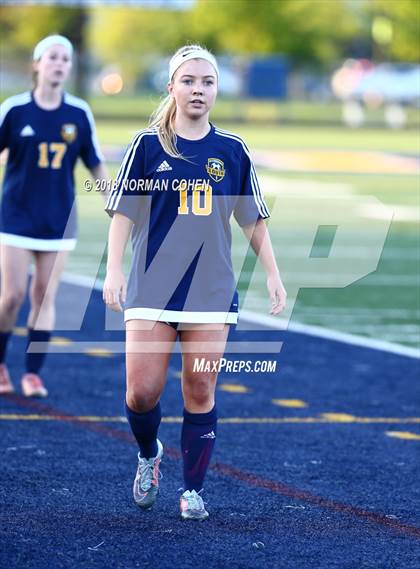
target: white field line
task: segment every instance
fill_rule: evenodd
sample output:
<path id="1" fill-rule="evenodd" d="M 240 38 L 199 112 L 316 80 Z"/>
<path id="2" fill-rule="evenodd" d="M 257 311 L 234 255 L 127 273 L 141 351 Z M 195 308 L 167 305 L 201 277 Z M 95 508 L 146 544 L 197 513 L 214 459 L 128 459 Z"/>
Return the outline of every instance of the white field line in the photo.
<path id="1" fill-rule="evenodd" d="M 413 222 L 418 223 L 420 219 L 420 211 L 418 207 L 414 206 L 405 206 L 390 204 L 386 204 L 386 207 L 392 210 L 393 214 L 393 222 Z M 378 207 L 372 204 L 362 204 L 359 208 L 360 216 L 371 219 L 383 219 L 387 220 L 388 218 L 385 211 L 382 207 Z"/>
<path id="2" fill-rule="evenodd" d="M 415 358 L 420 358 L 420 350 L 384 341 L 354 335 L 320 327 L 298 323 L 289 323 L 287 328 L 289 331 L 298 332 L 309 335 L 328 339 L 348 344 L 361 346 Z M 286 325 L 281 319 L 276 320 L 275 318 L 258 314 L 244 310 L 241 310 L 241 317 L 253 323 L 260 324 L 270 328 L 284 330 Z"/>
<path id="3" fill-rule="evenodd" d="M 337 322 L 338 317 L 340 324 L 346 324 L 346 331 L 359 330 L 370 331 L 378 331 L 383 330 L 389 333 L 400 332 L 417 334 L 420 342 L 420 324 L 395 323 L 387 324 L 378 319 L 373 322 L 370 321 L 365 318 L 361 319 L 355 318 L 338 316 L 334 319 L 330 317 L 323 318 L 321 315 L 319 318 L 312 318 L 309 316 L 307 320 L 304 312 L 300 314 L 305 317 L 306 323 L 310 324 L 326 326 L 332 325 Z"/>
<path id="4" fill-rule="evenodd" d="M 420 325 L 415 323 L 407 324 L 386 324 L 379 322 L 371 323 L 358 323 L 350 324 L 345 328 L 358 328 L 366 330 L 379 330 L 383 328 L 389 331 L 403 330 L 409 332 L 416 332 L 420 335 Z"/>
<path id="5" fill-rule="evenodd" d="M 416 309 L 388 309 L 376 308 L 352 307 L 306 307 L 304 306 L 298 309 L 306 314 L 304 315 L 313 316 L 311 315 L 331 317 L 337 318 L 338 314 L 340 318 L 350 316 L 357 318 L 369 317 L 372 318 L 379 318 L 383 316 L 398 318 L 414 317 L 416 318 L 420 317 L 420 310 Z"/>
<path id="6" fill-rule="evenodd" d="M 290 258 L 294 259 L 299 258 L 308 259 L 312 247 L 295 245 L 290 245 L 289 241 L 296 243 L 296 239 L 286 232 L 283 236 L 280 234 L 277 240 L 279 250 L 277 254 L 278 258 Z M 373 254 L 368 245 L 365 247 L 356 247 L 349 244 L 349 246 L 334 246 L 334 258 L 359 259 L 371 259 Z M 409 260 L 420 261 L 420 250 L 416 250 L 414 247 L 410 250 L 405 247 L 385 247 L 381 256 L 381 260 Z M 77 254 L 83 259 L 90 259 L 90 253 L 102 255 L 105 250 L 104 241 L 86 241 L 79 238 L 79 244 L 83 243 L 82 248 Z M 249 247 L 244 243 L 232 243 L 232 252 L 233 256 L 238 255 L 242 257 Z M 318 256 L 329 254 L 331 248 L 328 246 L 316 247 L 316 252 Z M 282 244 L 281 251 L 279 245 Z"/>
<path id="7" fill-rule="evenodd" d="M 296 284 L 303 288 L 315 288 L 313 287 L 327 288 L 334 287 L 335 280 L 337 277 L 337 273 L 328 273 L 318 274 L 315 272 L 303 272 L 283 270 L 283 279 L 285 283 L 289 285 Z M 385 274 L 375 275 L 369 274 L 346 286 L 353 286 L 376 287 L 387 286 L 410 287 L 419 286 L 420 282 L 420 275 L 402 275 Z M 261 283 L 265 282 L 266 278 L 264 274 L 257 273 L 252 277 L 254 282 Z M 91 263 L 77 263 L 77 267 L 84 267 L 89 270 Z M 242 277 L 250 277 L 253 273 L 244 271 Z M 89 284 L 94 278 L 92 277 L 83 276 Z M 68 265 L 72 266 L 71 261 Z M 340 278 L 342 277 L 342 272 Z"/>
<path id="8" fill-rule="evenodd" d="M 286 233 L 283 238 L 280 234 L 278 240 L 278 244 L 283 243 L 282 249 L 278 251 L 277 256 L 280 258 L 302 258 L 307 259 L 310 252 L 311 247 L 299 246 L 288 244 L 289 237 Z M 372 258 L 372 252 L 368 246 L 364 247 L 355 247 L 350 244 L 347 246 L 334 246 L 334 252 L 335 258 L 360 259 L 368 259 Z M 405 247 L 385 247 L 381 256 L 381 260 L 420 260 L 420 251 L 415 249 L 409 250 Z M 237 244 L 233 244 L 232 251 L 234 255 L 247 250 L 247 246 Z M 330 247 L 316 247 L 317 256 L 329 254 Z"/>
<path id="9" fill-rule="evenodd" d="M 276 195 L 284 193 L 299 192 L 296 197 L 309 196 L 313 198 L 320 194 L 324 195 L 327 193 L 334 195 L 347 196 L 352 195 L 357 191 L 353 185 L 346 183 L 337 183 L 325 181 L 303 180 L 290 178 L 283 178 L 265 173 L 258 176 L 263 194 L 272 194 Z"/>
<path id="10" fill-rule="evenodd" d="M 287 329 L 290 331 L 327 339 L 351 345 L 355 345 L 414 358 L 420 358 L 420 350 L 384 341 L 358 336 L 316 326 L 312 326 L 299 323 L 289 323 Z M 260 324 L 268 328 L 282 330 L 286 328 L 284 320 L 244 310 L 241 310 L 241 318 L 247 320 L 251 323 Z M 81 286 L 102 290 L 103 282 L 92 278 L 74 274 L 64 273 L 62 279 L 65 283 Z"/>
<path id="11" fill-rule="evenodd" d="M 288 194 L 292 191 L 296 199 L 300 199 L 306 197 L 314 199 L 320 195 L 343 196 L 355 195 L 357 191 L 356 187 L 350 184 L 326 182 L 288 179 L 271 176 L 263 174 L 259 176 L 263 193 L 269 195 L 277 195 Z M 359 195 L 361 203 L 358 207 L 360 217 L 366 219 L 389 220 L 388 212 L 392 212 L 394 222 L 419 222 L 420 218 L 420 210 L 416 205 L 412 206 L 405 206 L 398 204 L 383 204 L 362 203 L 363 196 Z"/>
<path id="12" fill-rule="evenodd" d="M 341 279 L 345 273 L 338 275 L 335 273 L 328 273 L 318 274 L 315 272 L 306 272 L 288 271 L 283 268 L 282 277 L 286 285 L 296 284 L 303 288 L 327 288 L 334 287 L 337 278 Z M 420 282 L 420 275 L 398 275 L 386 274 L 374 275 L 370 274 L 356 280 L 348 286 L 380 287 L 385 286 L 412 287 L 419 286 Z M 264 274 L 258 273 L 252 278 L 256 282 L 265 282 L 266 278 Z M 243 276 L 250 276 L 251 272 L 244 272 Z"/>

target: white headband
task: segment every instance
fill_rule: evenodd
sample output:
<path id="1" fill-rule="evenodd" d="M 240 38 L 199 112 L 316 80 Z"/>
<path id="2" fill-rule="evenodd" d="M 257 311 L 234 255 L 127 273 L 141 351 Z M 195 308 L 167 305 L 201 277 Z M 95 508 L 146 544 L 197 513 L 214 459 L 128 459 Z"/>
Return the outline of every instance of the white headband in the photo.
<path id="1" fill-rule="evenodd" d="M 192 59 L 203 59 L 207 61 L 214 67 L 217 77 L 219 76 L 219 72 L 217 63 L 215 57 L 211 53 L 206 50 L 202 49 L 193 49 L 176 55 L 172 58 L 169 64 L 169 81 L 171 81 L 176 70 L 185 62 Z"/>
<path id="2" fill-rule="evenodd" d="M 69 52 L 71 57 L 73 52 L 73 47 L 70 41 L 66 37 L 59 35 L 52 35 L 45 38 L 38 43 L 35 47 L 33 54 L 33 60 L 35 61 L 40 59 L 45 51 L 49 48 L 54 45 L 61 45 L 65 47 Z"/>

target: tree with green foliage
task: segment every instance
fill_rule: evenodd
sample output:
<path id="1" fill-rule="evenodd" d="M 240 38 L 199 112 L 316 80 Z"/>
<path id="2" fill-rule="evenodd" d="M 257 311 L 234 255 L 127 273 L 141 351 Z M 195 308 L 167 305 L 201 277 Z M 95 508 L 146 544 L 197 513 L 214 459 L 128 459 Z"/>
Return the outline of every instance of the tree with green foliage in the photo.
<path id="1" fill-rule="evenodd" d="M 211 2 L 200 0 L 191 14 L 192 27 L 195 34 L 212 47 L 218 50 L 234 53 L 261 54 L 279 53 L 287 55 L 297 64 L 302 63 L 322 64 L 334 61 L 341 56 L 347 40 L 358 33 L 357 23 L 348 9 L 345 2 L 341 0 L 261 0 L 257 2 L 253 0 L 237 0 L 229 2 L 219 1 Z"/>
<path id="2" fill-rule="evenodd" d="M 29 62 L 33 47 L 44 37 L 56 33 L 64 35 L 71 40 L 76 50 L 77 58 L 75 91 L 83 96 L 86 91 L 85 77 L 87 73 L 86 38 L 87 10 L 83 8 L 48 6 L 8 6 L 2 8 L 0 14 L 1 57 L 6 58 L 11 52 L 17 52 L 27 56 Z"/>
<path id="3" fill-rule="evenodd" d="M 100 64 L 116 64 L 121 68 L 127 85 L 134 85 L 137 78 L 150 63 L 150 58 L 170 54 L 183 43 L 201 42 L 216 53 L 243 54 L 285 54 L 294 66 L 309 65 L 315 67 L 330 66 L 351 53 L 355 44 L 365 48 L 372 44 L 371 27 L 375 16 L 387 17 L 393 26 L 393 35 L 388 46 L 377 50 L 383 57 L 399 61 L 419 61 L 420 0 L 197 0 L 191 9 L 181 10 L 146 7 L 97 5 L 89 8 L 54 6 L 3 6 L 0 13 L 1 54 L 3 58 L 16 51 L 26 55 L 40 38 L 55 32 L 64 34 L 72 40 L 78 53 L 78 91 L 83 92 L 83 76 L 87 74 L 87 51 L 92 52 Z"/>
<path id="4" fill-rule="evenodd" d="M 372 17 L 377 16 L 383 16 L 389 19 L 392 25 L 392 36 L 388 48 L 384 48 L 386 59 L 391 59 L 395 61 L 416 62 L 420 62 L 420 0 L 373 0 L 367 7 L 367 9 Z"/>
<path id="5" fill-rule="evenodd" d="M 334 62 L 342 56 L 350 39 L 358 34 L 359 29 L 356 20 L 348 9 L 344 0 L 229 0 L 198 0 L 192 9 L 187 11 L 157 10 L 143 8 L 99 7 L 92 9 L 90 40 L 97 56 L 110 63 L 120 63 L 126 77 L 133 79 L 144 64 L 148 54 L 169 54 L 182 44 L 201 42 L 216 53 L 245 54 L 266 54 L 277 53 L 289 56 L 293 64 L 307 63 L 320 66 Z"/>

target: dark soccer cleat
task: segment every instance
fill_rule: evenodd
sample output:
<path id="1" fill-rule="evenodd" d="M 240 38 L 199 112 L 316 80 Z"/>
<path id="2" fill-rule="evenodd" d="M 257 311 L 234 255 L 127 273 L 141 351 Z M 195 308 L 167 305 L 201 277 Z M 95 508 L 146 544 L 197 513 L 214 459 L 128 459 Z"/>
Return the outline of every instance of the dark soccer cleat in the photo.
<path id="1" fill-rule="evenodd" d="M 199 494 L 194 490 L 191 491 L 187 490 L 182 495 L 180 499 L 180 504 L 181 518 L 184 520 L 189 520 L 204 521 L 209 517 L 209 513 L 205 509 L 203 500 Z"/>
<path id="2" fill-rule="evenodd" d="M 159 490 L 159 480 L 160 472 L 159 467 L 163 454 L 163 446 L 159 439 L 157 441 L 158 449 L 158 453 L 156 457 L 148 459 L 142 457 L 138 453 L 138 466 L 133 488 L 133 496 L 136 503 L 141 509 L 150 510 L 156 500 Z"/>

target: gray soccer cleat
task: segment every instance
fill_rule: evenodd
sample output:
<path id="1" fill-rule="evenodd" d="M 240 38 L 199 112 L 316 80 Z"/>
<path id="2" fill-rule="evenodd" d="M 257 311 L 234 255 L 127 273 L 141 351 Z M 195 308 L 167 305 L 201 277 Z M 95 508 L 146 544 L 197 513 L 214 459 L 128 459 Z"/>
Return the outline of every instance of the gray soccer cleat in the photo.
<path id="1" fill-rule="evenodd" d="M 133 486 L 133 496 L 136 503 L 141 509 L 150 510 L 156 500 L 159 490 L 159 482 L 160 472 L 159 467 L 163 454 L 163 446 L 159 439 L 157 441 L 158 449 L 158 453 L 156 457 L 148 459 L 142 457 L 138 453 L 138 466 L 136 475 Z"/>
<path id="2" fill-rule="evenodd" d="M 205 520 L 209 517 L 209 513 L 205 509 L 203 500 L 199 494 L 194 490 L 190 491 L 186 490 L 182 495 L 180 499 L 180 504 L 181 518 L 184 520 L 192 520 L 201 521 Z"/>

